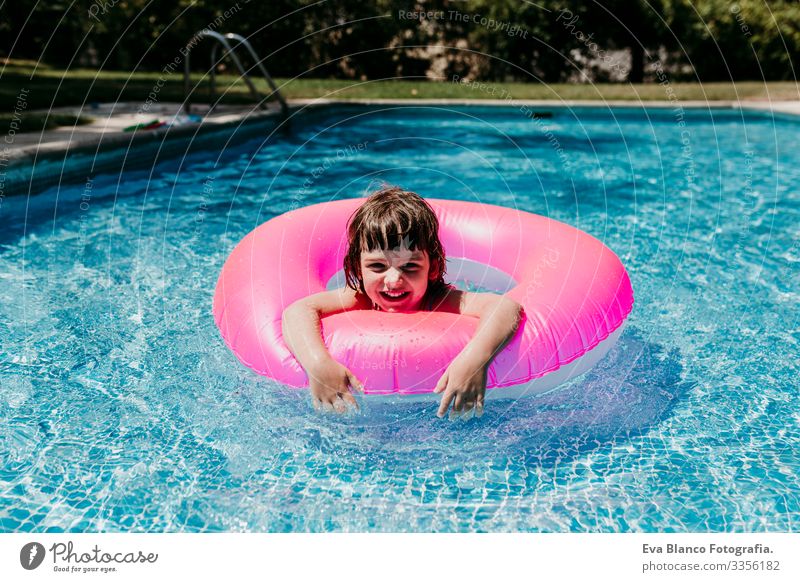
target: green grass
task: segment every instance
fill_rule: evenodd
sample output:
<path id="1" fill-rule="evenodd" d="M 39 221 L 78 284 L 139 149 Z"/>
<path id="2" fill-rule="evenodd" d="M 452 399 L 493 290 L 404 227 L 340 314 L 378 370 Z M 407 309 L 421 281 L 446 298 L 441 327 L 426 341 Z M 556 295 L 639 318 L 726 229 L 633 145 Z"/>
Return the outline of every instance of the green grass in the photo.
<path id="1" fill-rule="evenodd" d="M 354 81 L 319 79 L 275 79 L 287 99 L 313 98 L 348 99 L 501 99 L 507 96 L 519 100 L 612 100 L 635 101 L 670 100 L 673 96 L 660 84 L 561 84 L 509 83 L 461 84 L 445 81 L 437 82 L 393 80 L 381 81 Z M 164 76 L 160 73 L 140 72 L 134 73 L 77 69 L 66 72 L 27 61 L 0 61 L 0 69 L 6 64 L 0 75 L 0 111 L 13 111 L 23 89 L 28 109 L 47 109 L 58 106 L 78 106 L 95 102 L 114 102 L 123 101 L 143 103 L 150 98 L 158 102 L 183 102 L 183 82 L 180 73 Z M 731 83 L 671 83 L 669 89 L 677 100 L 795 100 L 800 98 L 797 85 L 792 82 L 748 82 Z M 229 75 L 222 75 L 216 80 L 222 103 L 251 103 L 252 99 L 244 83 Z M 207 76 L 194 74 L 191 83 L 196 86 L 192 102 L 209 102 Z M 254 78 L 258 90 L 268 94 L 266 81 Z"/>

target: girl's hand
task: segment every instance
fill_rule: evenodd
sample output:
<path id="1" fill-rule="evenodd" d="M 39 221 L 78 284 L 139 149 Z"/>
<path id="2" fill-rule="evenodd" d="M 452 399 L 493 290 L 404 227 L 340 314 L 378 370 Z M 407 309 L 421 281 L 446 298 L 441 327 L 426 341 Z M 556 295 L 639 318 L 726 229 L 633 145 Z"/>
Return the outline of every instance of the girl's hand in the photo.
<path id="1" fill-rule="evenodd" d="M 350 405 L 358 411 L 359 407 L 351 392 L 351 388 L 363 393 L 363 386 L 353 373 L 337 361 L 331 359 L 325 361 L 312 369 L 308 371 L 309 382 L 313 405 L 316 410 L 332 410 L 338 413 L 345 413 Z"/>
<path id="2" fill-rule="evenodd" d="M 469 358 L 460 355 L 452 361 L 434 389 L 434 393 L 444 393 L 436 416 L 442 419 L 452 403 L 451 419 L 457 418 L 465 414 L 468 419 L 474 410 L 475 416 L 480 417 L 483 413 L 488 364 L 473 361 Z"/>

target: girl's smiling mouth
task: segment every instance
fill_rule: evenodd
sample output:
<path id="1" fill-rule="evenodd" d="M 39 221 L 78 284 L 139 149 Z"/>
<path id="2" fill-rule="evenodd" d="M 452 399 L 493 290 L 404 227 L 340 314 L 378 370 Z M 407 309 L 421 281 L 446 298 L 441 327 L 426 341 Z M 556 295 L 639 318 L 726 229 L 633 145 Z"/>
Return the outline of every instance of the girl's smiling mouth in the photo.
<path id="1" fill-rule="evenodd" d="M 409 291 L 380 291 L 381 297 L 387 301 L 392 302 L 400 301 L 406 298 L 410 293 Z"/>

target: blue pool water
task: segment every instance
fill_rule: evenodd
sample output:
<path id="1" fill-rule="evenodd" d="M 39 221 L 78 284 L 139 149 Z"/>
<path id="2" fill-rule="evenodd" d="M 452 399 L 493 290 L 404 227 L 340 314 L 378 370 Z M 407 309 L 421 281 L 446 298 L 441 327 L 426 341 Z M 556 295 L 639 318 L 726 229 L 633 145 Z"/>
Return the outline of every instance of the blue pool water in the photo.
<path id="1" fill-rule="evenodd" d="M 141 171 L 87 176 L 87 182 L 53 188 L 35 197 L 5 196 L 0 211 L 0 531 L 796 531 L 800 517 L 800 405 L 798 401 L 798 304 L 800 284 L 800 123 L 739 111 L 563 109 L 533 120 L 516 108 L 351 108 L 316 111 L 295 121 L 292 134 L 233 141 L 221 152 L 199 152 Z M 536 399 L 491 402 L 483 418 L 453 423 L 435 419 L 435 403 L 365 404 L 365 414 L 342 419 L 317 416 L 303 393 L 287 391 L 243 368 L 223 344 L 210 315 L 216 276 L 230 250 L 254 226 L 297 205 L 358 196 L 380 180 L 401 184 L 426 196 L 487 202 L 547 215 L 585 230 L 608 244 L 628 266 L 637 301 L 621 341 L 595 370 L 564 389 Z"/>

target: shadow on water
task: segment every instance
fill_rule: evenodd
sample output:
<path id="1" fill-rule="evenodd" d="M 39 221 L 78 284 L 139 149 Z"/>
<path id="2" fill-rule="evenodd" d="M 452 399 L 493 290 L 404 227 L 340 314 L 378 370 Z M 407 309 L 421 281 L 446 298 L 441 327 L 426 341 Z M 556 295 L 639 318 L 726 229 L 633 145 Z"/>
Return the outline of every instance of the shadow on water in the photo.
<path id="1" fill-rule="evenodd" d="M 536 133 L 532 132 L 528 134 L 506 134 L 502 136 L 505 141 L 513 143 L 515 147 L 525 152 L 532 151 L 538 151 L 544 147 L 559 148 L 571 152 L 597 152 L 609 150 L 614 151 L 619 150 L 620 134 L 600 135 L 578 135 L 570 133 L 551 131 L 546 128 L 540 128 Z M 631 148 L 638 144 L 647 144 L 647 139 L 626 136 L 626 145 Z"/>
<path id="2" fill-rule="evenodd" d="M 510 460 L 544 468 L 565 463 L 599 448 L 640 435 L 669 416 L 673 408 L 694 385 L 683 379 L 678 350 L 665 351 L 661 346 L 644 340 L 636 330 L 629 328 L 618 343 L 594 369 L 571 384 L 539 397 L 489 401 L 483 418 L 450 422 L 435 417 L 438 402 L 403 402 L 372 399 L 363 404 L 363 414 L 339 418 L 311 413 L 307 396 L 272 393 L 268 400 L 253 404 L 265 413 L 277 404 L 285 414 L 295 415 L 292 429 L 288 424 L 267 421 L 275 439 L 284 440 L 289 449 L 302 450 L 322 463 L 326 455 L 336 455 L 338 463 L 372 466 L 393 466 L 417 470 L 464 466 L 478 459 Z M 298 417 L 304 417 L 303 428 L 297 426 Z M 263 399 L 251 392 L 256 401 Z"/>

